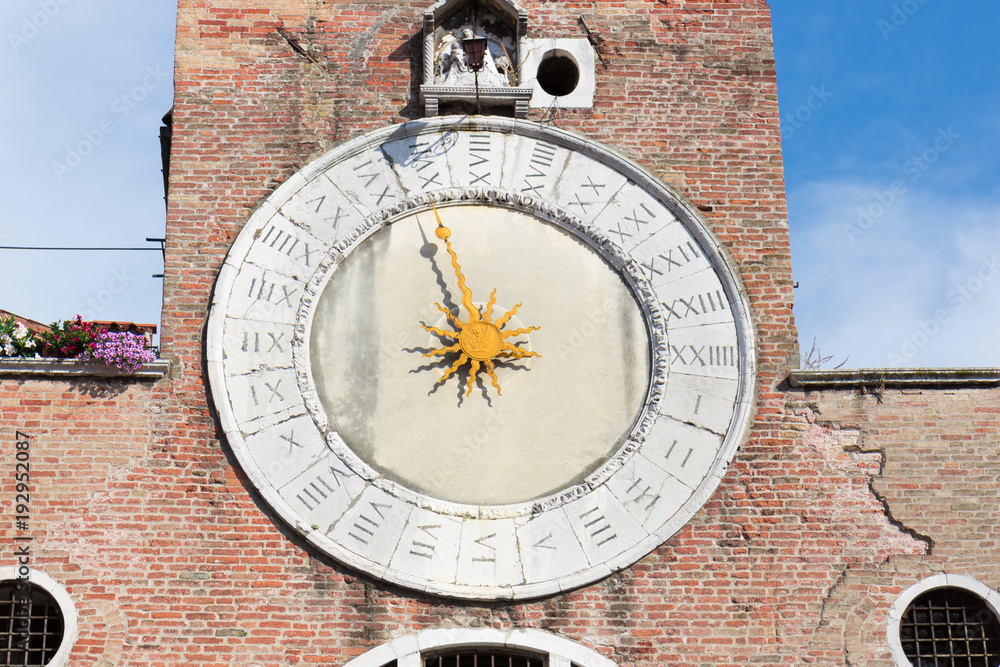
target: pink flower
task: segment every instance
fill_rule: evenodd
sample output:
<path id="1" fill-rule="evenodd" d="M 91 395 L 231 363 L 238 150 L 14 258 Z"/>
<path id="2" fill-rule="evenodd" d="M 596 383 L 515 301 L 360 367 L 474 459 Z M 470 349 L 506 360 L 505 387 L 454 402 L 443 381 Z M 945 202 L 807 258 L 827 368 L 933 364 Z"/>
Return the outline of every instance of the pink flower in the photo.
<path id="1" fill-rule="evenodd" d="M 142 336 L 128 332 L 117 333 L 105 331 L 99 333 L 90 344 L 89 349 L 80 358 L 104 362 L 107 366 L 114 366 L 129 373 L 135 373 L 143 364 L 155 361 L 155 356 L 146 346 L 145 340 Z"/>

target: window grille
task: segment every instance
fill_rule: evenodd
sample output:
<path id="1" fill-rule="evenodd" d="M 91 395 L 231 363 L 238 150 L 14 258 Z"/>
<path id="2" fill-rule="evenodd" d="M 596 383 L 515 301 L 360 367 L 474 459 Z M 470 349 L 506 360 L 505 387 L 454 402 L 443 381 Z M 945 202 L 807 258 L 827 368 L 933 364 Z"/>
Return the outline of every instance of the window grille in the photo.
<path id="1" fill-rule="evenodd" d="M 16 597 L 17 584 L 11 580 L 0 583 L 0 633 L 0 664 L 13 667 L 43 667 L 56 655 L 64 635 L 63 616 L 58 604 L 46 591 L 37 586 L 28 584 L 29 594 Z"/>
<path id="2" fill-rule="evenodd" d="M 546 661 L 541 657 L 483 650 L 478 651 L 473 649 L 439 654 L 423 658 L 423 667 L 545 667 Z"/>
<path id="3" fill-rule="evenodd" d="M 983 600 L 975 595 L 956 588 L 944 588 L 930 591 L 917 597 L 907 609 L 900 622 L 900 640 L 904 653 L 915 667 L 1000 667 L 1000 620 Z"/>

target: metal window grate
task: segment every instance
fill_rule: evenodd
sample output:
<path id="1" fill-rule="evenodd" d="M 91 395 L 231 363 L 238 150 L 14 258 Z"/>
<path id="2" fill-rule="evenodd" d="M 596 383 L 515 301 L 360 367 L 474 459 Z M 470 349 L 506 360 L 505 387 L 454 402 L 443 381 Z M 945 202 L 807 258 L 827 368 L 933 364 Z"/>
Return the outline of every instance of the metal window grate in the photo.
<path id="1" fill-rule="evenodd" d="M 952 667 L 998 667 L 1000 663 L 1000 620 L 981 598 L 971 593 L 955 588 L 945 588 L 927 592 L 917 597 L 907 609 L 900 623 L 900 639 L 904 653 L 915 667 L 945 666 Z"/>
<path id="2" fill-rule="evenodd" d="M 423 667 L 545 667 L 546 660 L 537 656 L 480 650 L 464 650 L 434 655 L 423 659 Z"/>
<path id="3" fill-rule="evenodd" d="M 64 636 L 64 625 L 62 613 L 56 601 L 43 589 L 29 584 L 30 593 L 16 600 L 15 595 L 17 588 L 15 582 L 7 581 L 0 584 L 0 664 L 7 666 L 44 667 L 56 654 Z"/>

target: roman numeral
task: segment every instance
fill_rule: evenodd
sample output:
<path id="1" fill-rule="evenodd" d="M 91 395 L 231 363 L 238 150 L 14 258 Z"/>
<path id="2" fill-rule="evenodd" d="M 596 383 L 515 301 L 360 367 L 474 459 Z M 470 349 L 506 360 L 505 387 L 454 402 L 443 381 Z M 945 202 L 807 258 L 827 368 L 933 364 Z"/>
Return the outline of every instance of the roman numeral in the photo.
<path id="1" fill-rule="evenodd" d="M 262 349 L 260 332 L 244 332 L 242 344 L 240 351 L 256 353 L 276 351 L 283 354 L 286 350 L 282 345 L 284 333 L 276 334 L 272 332 L 266 332 L 271 340 L 265 340 L 263 346 L 267 349 Z"/>
<path id="2" fill-rule="evenodd" d="M 651 279 L 656 275 L 664 275 L 674 269 L 675 267 L 680 268 L 693 260 L 702 257 L 693 242 L 689 241 L 668 250 L 666 254 L 661 254 L 650 259 L 649 263 L 642 263 L 647 270 Z"/>
<path id="3" fill-rule="evenodd" d="M 638 477 L 635 482 L 626 490 L 626 494 L 631 494 L 634 492 L 638 494 L 635 498 L 630 498 L 630 502 L 640 504 L 648 500 L 644 507 L 645 512 L 651 510 L 660 498 L 658 494 L 654 496 L 650 493 L 651 489 L 649 485 L 642 486 L 644 481 Z"/>
<path id="4" fill-rule="evenodd" d="M 661 303 L 667 312 L 667 321 L 672 318 L 682 319 L 691 315 L 701 315 L 726 309 L 728 303 L 720 289 L 713 292 L 709 292 L 692 296 L 692 297 L 675 299 L 670 305 L 665 302 Z"/>
<path id="5" fill-rule="evenodd" d="M 281 345 L 281 340 L 285 334 L 281 333 L 276 336 L 273 332 L 267 332 L 270 339 L 270 345 L 266 351 L 269 352 L 273 350 L 277 349 L 277 351 L 282 353 L 286 351 Z"/>
<path id="6" fill-rule="evenodd" d="M 359 179 L 368 179 L 363 183 L 366 188 L 370 187 L 373 182 L 378 178 L 378 173 L 371 158 L 366 162 L 353 168 Z M 372 173 L 361 173 L 362 170 L 370 171 Z M 372 166 L 372 169 L 365 169 Z"/>
<path id="7" fill-rule="evenodd" d="M 327 492 L 333 493 L 335 490 L 327 484 L 326 480 L 320 475 L 306 486 L 296 497 L 310 511 L 318 507 L 320 503 L 328 497 Z"/>
<path id="8" fill-rule="evenodd" d="M 442 187 L 444 185 L 437 180 L 440 176 L 440 172 L 435 172 L 435 173 L 425 176 L 418 173 L 418 177 L 421 179 L 423 188 L 428 188 L 432 184 L 437 185 L 438 187 Z"/>
<path id="9" fill-rule="evenodd" d="M 283 303 L 289 308 L 293 308 L 293 303 L 292 298 L 299 289 L 291 289 L 286 285 L 280 285 L 267 281 L 262 277 L 252 279 L 247 295 L 256 302 L 262 301 L 276 305 L 280 305 Z"/>
<path id="10" fill-rule="evenodd" d="M 335 232 L 336 231 L 340 221 L 343 217 L 345 219 L 349 217 L 347 210 L 338 205 L 336 210 L 334 214 L 325 218 L 324 220 L 328 221 L 332 219 L 332 226 Z"/>
<path id="11" fill-rule="evenodd" d="M 585 214 L 587 211 L 589 206 L 593 206 L 595 202 L 584 201 L 580 199 L 579 194 L 573 193 L 576 200 L 575 202 L 569 202 L 569 206 L 579 206 Z"/>
<path id="12" fill-rule="evenodd" d="M 490 550 L 487 556 L 473 557 L 472 560 L 473 563 L 496 563 L 496 548 L 493 546 L 487 543 L 487 541 L 496 537 L 496 533 L 491 534 L 475 540 L 475 542 L 484 548 Z"/>
<path id="13" fill-rule="evenodd" d="M 655 216 L 655 214 L 647 208 L 645 204 L 640 204 L 640 208 L 648 215 L 650 219 L 644 219 L 634 207 L 632 216 L 625 215 L 624 218 L 629 221 L 635 223 L 637 230 L 640 224 L 648 224 Z"/>
<path id="14" fill-rule="evenodd" d="M 306 203 L 311 205 L 314 202 L 318 202 L 314 210 L 315 213 L 319 213 L 320 208 L 325 201 L 326 195 L 322 196 L 312 200 L 307 201 Z"/>
<path id="15" fill-rule="evenodd" d="M 376 206 L 380 206 L 384 198 L 388 196 L 393 196 L 389 194 L 389 186 L 385 186 L 382 192 L 376 195 L 377 197 Z"/>
<path id="16" fill-rule="evenodd" d="M 474 185 L 478 183 L 489 185 L 487 179 L 491 173 L 488 168 L 480 168 L 480 165 L 488 163 L 488 157 L 491 150 L 491 144 L 489 134 L 472 134 L 469 138 L 469 150 L 470 156 L 469 171 L 473 179 L 470 185 Z"/>
<path id="17" fill-rule="evenodd" d="M 382 511 L 391 509 L 391 505 L 369 502 L 371 510 L 361 514 L 352 526 L 348 533 L 349 536 L 367 545 L 372 538 L 384 519 Z"/>
<path id="18" fill-rule="evenodd" d="M 522 188 L 522 192 L 530 191 L 540 195 L 539 189 L 543 186 L 543 182 L 534 183 L 529 179 L 544 179 L 553 160 L 557 146 L 540 141 L 535 144 L 529 163 L 530 173 L 525 175 L 525 182 Z"/>
<path id="19" fill-rule="evenodd" d="M 316 251 L 310 251 L 308 243 L 302 243 L 300 248 L 300 240 L 289 234 L 278 229 L 273 224 L 268 230 L 260 242 L 269 246 L 278 252 L 297 260 L 305 260 L 305 265 L 310 266 L 310 262 L 311 254 Z M 293 251 L 298 247 L 301 252 L 297 256 L 293 256 Z"/>
<path id="20" fill-rule="evenodd" d="M 583 184 L 577 189 L 582 190 L 588 188 L 592 188 L 594 197 L 599 198 L 600 196 L 600 189 L 605 188 L 607 184 L 595 183 L 590 175 L 587 176 L 588 184 Z M 571 206 L 579 206 L 585 214 L 590 206 L 594 205 L 598 202 L 592 201 L 586 201 L 581 198 L 579 192 L 575 192 L 574 197 L 577 201 L 568 203 Z"/>
<path id="21" fill-rule="evenodd" d="M 433 525 L 417 526 L 423 534 L 418 533 L 411 543 L 410 549 L 409 553 L 422 558 L 432 559 L 436 551 L 436 546 L 438 537 L 432 530 L 441 530 L 441 524 Z"/>
<path id="22" fill-rule="evenodd" d="M 627 231 L 622 228 L 622 223 L 619 221 L 615 223 L 615 228 L 609 230 L 610 233 L 618 235 L 621 243 L 625 242 L 626 238 L 630 238 L 634 235 L 632 233 Z"/>
<path id="23" fill-rule="evenodd" d="M 365 189 L 371 194 L 376 197 L 376 206 L 380 206 L 385 198 L 390 197 L 395 198 L 389 191 L 391 186 L 387 185 L 379 192 L 370 189 L 372 185 L 378 178 L 379 171 L 371 157 L 366 162 L 353 168 L 359 179 L 363 180 Z"/>
<path id="24" fill-rule="evenodd" d="M 433 145 L 422 143 L 414 143 L 410 147 L 413 152 L 411 160 L 415 166 L 415 170 L 422 183 L 422 187 L 426 188 L 432 183 L 440 187 L 444 186 L 437 180 L 440 175 L 439 170 L 435 168 L 435 161 L 432 155 L 432 151 Z"/>
<path id="25" fill-rule="evenodd" d="M 262 391 L 258 392 L 258 385 L 250 385 L 251 397 L 255 406 L 259 406 L 260 402 L 259 393 L 266 395 L 265 405 L 268 405 L 277 398 L 279 402 L 284 401 L 284 397 L 280 392 L 281 379 L 273 383 L 267 382 L 263 382 L 264 387 L 267 391 Z"/>
<path id="26" fill-rule="evenodd" d="M 556 550 L 556 547 L 546 543 L 553 538 L 553 533 L 549 532 L 546 536 L 541 539 L 533 544 L 533 548 L 540 549 L 545 549 Z"/>
<path id="27" fill-rule="evenodd" d="M 289 444 L 289 453 L 293 452 L 293 448 L 301 448 L 302 444 L 294 440 L 294 430 L 291 430 L 288 435 L 279 434 L 279 438 L 283 440 Z"/>
<path id="28" fill-rule="evenodd" d="M 678 441 L 675 439 L 668 450 L 664 458 L 669 460 L 676 447 L 677 447 Z M 688 451 L 685 455 L 680 465 L 683 468 L 686 464 L 690 458 L 693 452 L 693 448 L 689 447 Z"/>
<path id="29" fill-rule="evenodd" d="M 590 536 L 597 544 L 597 546 L 601 546 L 617 538 L 609 522 L 601 512 L 597 506 L 580 515 L 580 519 L 584 520 L 584 527 Z"/>
<path id="30" fill-rule="evenodd" d="M 583 188 L 592 188 L 594 191 L 594 195 L 597 196 L 600 194 L 599 189 L 606 187 L 606 184 L 598 184 L 593 181 L 591 176 L 589 174 L 587 177 L 588 183 L 581 186 Z"/>
<path id="31" fill-rule="evenodd" d="M 696 366 L 700 367 L 713 366 L 736 366 L 736 351 L 735 346 L 714 346 L 706 345 L 698 347 L 691 345 L 683 345 L 679 347 L 670 344 L 671 352 L 671 364 L 678 363 L 684 366 Z"/>
<path id="32" fill-rule="evenodd" d="M 329 493 L 331 494 L 335 492 L 335 488 L 331 486 L 323 476 L 323 473 L 318 473 L 316 477 L 299 492 L 295 497 L 310 511 L 319 506 L 323 500 L 327 498 Z M 337 488 L 341 487 L 340 476 L 347 476 L 347 473 L 338 469 L 331 465 L 327 470 Z"/>

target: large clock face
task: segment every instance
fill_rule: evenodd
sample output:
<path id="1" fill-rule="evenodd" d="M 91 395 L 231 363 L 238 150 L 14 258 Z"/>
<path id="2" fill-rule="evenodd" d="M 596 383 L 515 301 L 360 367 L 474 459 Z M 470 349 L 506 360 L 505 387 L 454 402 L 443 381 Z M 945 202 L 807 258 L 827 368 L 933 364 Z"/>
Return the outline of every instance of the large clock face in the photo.
<path id="1" fill-rule="evenodd" d="M 350 566 L 410 588 L 453 597 L 484 599 L 541 596 L 592 582 L 633 563 L 675 533 L 706 502 L 746 431 L 750 416 L 754 360 L 746 299 L 716 242 L 692 210 L 642 169 L 620 156 L 569 133 L 509 119 L 441 118 L 381 130 L 338 147 L 288 180 L 249 218 L 220 271 L 209 324 L 208 356 L 211 390 L 229 442 L 253 484 L 279 515 L 318 548 Z"/>
<path id="2" fill-rule="evenodd" d="M 461 352 L 435 353 L 454 344 L 447 317 L 435 306 L 442 303 L 457 318 L 466 319 L 455 271 L 441 241 L 435 237 L 436 216 L 430 209 L 397 219 L 369 236 L 328 271 L 316 275 L 324 282 L 311 324 L 309 343 L 310 368 L 322 409 L 321 416 L 355 454 L 387 478 L 437 499 L 473 505 L 501 505 L 526 502 L 555 493 L 583 480 L 606 461 L 627 440 L 647 401 L 650 376 L 650 343 L 643 311 L 622 275 L 586 242 L 564 229 L 515 208 L 467 203 L 449 206 L 444 201 L 438 216 L 447 224 L 469 294 L 483 312 L 491 291 L 496 288 L 494 311 L 498 318 L 521 304 L 501 331 L 510 332 L 507 353 L 498 355 L 492 372 L 470 373 L 471 364 L 461 363 L 446 382 L 437 382 L 461 357 Z M 438 335 L 420 328 L 423 322 L 446 333 Z M 517 359 L 516 346 L 534 353 Z"/>

